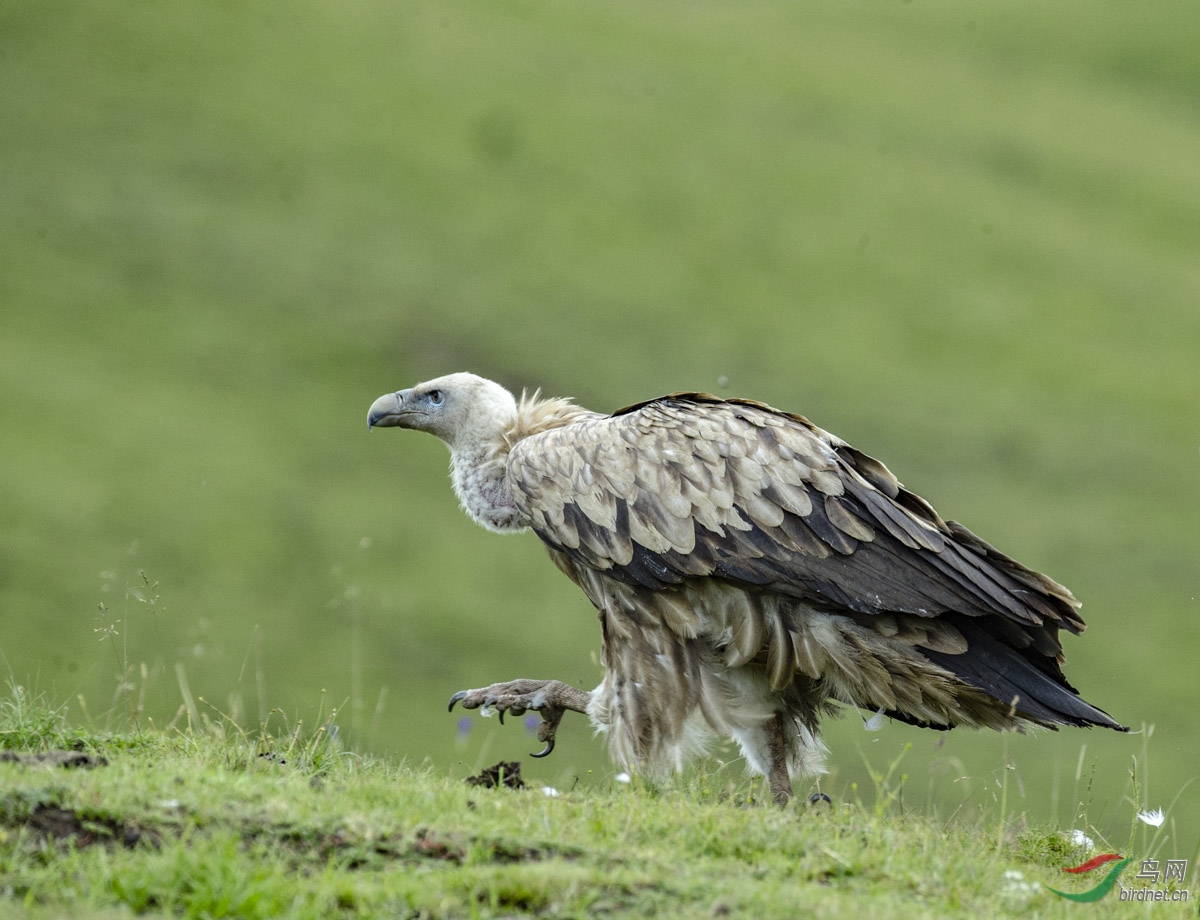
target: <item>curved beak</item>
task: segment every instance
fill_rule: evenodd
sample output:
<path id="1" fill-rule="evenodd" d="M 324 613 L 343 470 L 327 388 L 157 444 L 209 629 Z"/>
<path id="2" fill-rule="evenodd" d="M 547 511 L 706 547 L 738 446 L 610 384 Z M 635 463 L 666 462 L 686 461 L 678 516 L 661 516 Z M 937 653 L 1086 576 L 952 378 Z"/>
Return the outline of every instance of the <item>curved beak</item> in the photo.
<path id="1" fill-rule="evenodd" d="M 404 390 L 384 395 L 373 401 L 368 413 L 368 427 L 408 427 L 407 420 L 411 413 L 407 406 L 411 390 Z"/>

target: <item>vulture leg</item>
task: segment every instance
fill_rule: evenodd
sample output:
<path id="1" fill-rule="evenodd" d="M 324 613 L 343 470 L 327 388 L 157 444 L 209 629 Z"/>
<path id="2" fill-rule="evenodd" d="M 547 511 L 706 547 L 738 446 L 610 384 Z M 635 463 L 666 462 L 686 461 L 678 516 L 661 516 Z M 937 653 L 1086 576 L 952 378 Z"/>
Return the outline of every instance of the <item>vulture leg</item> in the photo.
<path id="1" fill-rule="evenodd" d="M 585 713 L 592 694 L 555 680 L 537 680 L 519 679 L 473 690 L 459 691 L 450 698 L 449 711 L 460 702 L 465 709 L 482 708 L 498 712 L 502 724 L 505 712 L 519 716 L 530 710 L 537 711 L 543 718 L 538 730 L 538 739 L 546 744 L 545 750 L 530 755 L 537 758 L 547 756 L 554 748 L 558 725 L 566 711 Z"/>
<path id="2" fill-rule="evenodd" d="M 777 712 L 767 726 L 771 764 L 768 778 L 770 791 L 776 805 L 783 807 L 787 805 L 792 795 L 792 790 L 787 759 L 787 748 L 783 714 Z"/>

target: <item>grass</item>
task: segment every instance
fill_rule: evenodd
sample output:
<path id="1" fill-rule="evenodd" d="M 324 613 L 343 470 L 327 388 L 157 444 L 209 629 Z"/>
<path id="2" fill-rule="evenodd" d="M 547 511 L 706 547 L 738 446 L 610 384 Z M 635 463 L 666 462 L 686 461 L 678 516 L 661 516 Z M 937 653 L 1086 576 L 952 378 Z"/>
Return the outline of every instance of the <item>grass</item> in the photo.
<path id="1" fill-rule="evenodd" d="M 1066 642 L 1071 682 L 1125 723 L 1155 727 L 1154 775 L 1142 777 L 1140 807 L 1167 807 L 1195 776 L 1200 750 L 1193 712 L 1200 533 L 1196 528 L 1200 243 L 1195 3 L 1169 0 L 1151 15 L 1112 0 L 965 6 L 945 0 L 861 8 L 841 3 L 562 4 L 559 0 L 329 3 L 299 0 L 282 12 L 207 3 L 8 4 L 0 14 L 0 380 L 6 441 L 0 472 L 0 644 L 5 676 L 63 702 L 73 723 L 97 734 L 203 729 L 215 706 L 245 725 L 337 704 L 343 742 L 366 755 L 425 765 L 443 776 L 526 755 L 527 734 L 476 720 L 464 739 L 444 709 L 452 691 L 514 676 L 548 676 L 591 687 L 599 681 L 594 613 L 528 536 L 503 540 L 478 530 L 456 510 L 439 444 L 364 431 L 364 410 L 380 392 L 465 368 L 607 409 L 679 388 L 718 390 L 797 410 L 888 463 L 907 484 L 1003 550 L 1063 581 L 1083 600 L 1089 633 Z M 868 734 L 854 714 L 828 727 L 836 790 L 868 789 L 905 748 L 903 808 L 976 821 L 987 808 L 1074 828 L 1085 797 L 1093 824 L 1110 829 L 1128 819 L 1127 776 L 1144 738 L 1066 732 L 1019 739 L 889 728 Z M 568 789 L 610 769 L 580 719 L 565 726 L 554 756 L 525 769 L 537 782 Z M 1171 846 L 1186 855 L 1200 842 L 1200 800 L 1185 790 L 1172 811 Z"/>
<path id="2" fill-rule="evenodd" d="M 60 713 L 14 688 L 0 714 L 0 735 L 6 749 L 36 750 L 67 742 L 101 762 L 87 770 L 0 762 L 0 910 L 5 916 L 100 918 L 142 916 L 261 918 L 581 916 L 643 917 L 756 916 L 1003 917 L 1019 912 L 1053 919 L 1080 908 L 1046 891 L 1045 885 L 1084 891 L 1060 870 L 1083 861 L 1090 851 L 1071 842 L 1071 831 L 1050 827 L 1016 827 L 999 814 L 1002 833 L 961 818 L 941 821 L 897 807 L 894 770 L 877 778 L 873 801 L 838 800 L 834 805 L 773 807 L 762 784 L 702 774 L 666 787 L 599 779 L 569 790 L 480 788 L 434 771 L 358 755 L 337 747 L 326 718 L 316 732 L 246 730 L 220 719 L 204 730 L 90 736 L 69 731 Z M 1098 917 L 1128 915 L 1112 894 L 1091 908 Z M 1161 916 L 1193 916 L 1194 906 L 1160 903 Z"/>

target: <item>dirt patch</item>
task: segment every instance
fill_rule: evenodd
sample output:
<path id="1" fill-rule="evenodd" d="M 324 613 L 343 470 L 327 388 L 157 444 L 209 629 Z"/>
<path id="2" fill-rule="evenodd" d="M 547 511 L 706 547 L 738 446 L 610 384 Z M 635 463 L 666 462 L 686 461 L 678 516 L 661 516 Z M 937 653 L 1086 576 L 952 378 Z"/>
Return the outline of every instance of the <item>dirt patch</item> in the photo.
<path id="1" fill-rule="evenodd" d="M 424 858 L 431 858 L 460 864 L 464 858 L 463 848 L 449 840 L 438 835 L 428 829 L 419 831 L 412 846 L 412 852 Z"/>
<path id="2" fill-rule="evenodd" d="M 104 757 L 77 751 L 54 750 L 35 753 L 25 753 L 10 751 L 0 751 L 0 763 L 13 762 L 28 766 L 48 766 L 70 768 L 83 768 L 88 769 L 107 765 L 107 761 Z"/>
<path id="3" fill-rule="evenodd" d="M 371 840 L 364 840 L 340 833 L 322 836 L 291 835 L 287 840 L 290 849 L 298 860 L 335 861 L 352 870 L 379 868 L 389 862 L 414 863 L 432 861 L 459 865 L 469 858 L 505 864 L 539 861 L 557 858 L 575 859 L 583 855 L 583 851 L 577 848 L 550 844 L 527 846 L 512 841 L 445 834 L 427 827 L 418 827 L 410 834 L 397 834 Z M 271 839 L 271 834 L 261 834 L 263 838 Z M 286 839 L 276 835 L 275 840 Z"/>
<path id="4" fill-rule="evenodd" d="M 465 782 L 469 785 L 487 788 L 494 788 L 501 786 L 513 789 L 519 789 L 526 788 L 521 776 L 521 766 L 519 762 L 499 762 L 486 768 L 476 775 L 467 778 Z"/>
<path id="5" fill-rule="evenodd" d="M 143 842 L 156 845 L 160 842 L 157 834 L 111 818 L 85 815 L 73 810 L 40 803 L 28 816 L 24 822 L 24 826 L 46 838 L 72 842 L 75 847 L 81 848 L 96 844 L 119 844 L 127 848 L 132 848 Z"/>

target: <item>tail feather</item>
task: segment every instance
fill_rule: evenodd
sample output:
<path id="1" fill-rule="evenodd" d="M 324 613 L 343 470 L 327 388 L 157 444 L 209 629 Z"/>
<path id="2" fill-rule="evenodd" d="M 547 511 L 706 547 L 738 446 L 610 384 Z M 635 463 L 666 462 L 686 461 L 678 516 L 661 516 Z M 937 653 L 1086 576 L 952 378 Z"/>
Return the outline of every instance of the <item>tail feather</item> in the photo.
<path id="1" fill-rule="evenodd" d="M 1024 654 L 1003 644 L 980 628 L 962 629 L 968 642 L 968 650 L 960 655 L 921 649 L 924 655 L 968 684 L 988 693 L 1001 705 L 1010 707 L 1016 717 L 1053 729 L 1060 725 L 1080 727 L 1099 726 L 1119 731 L 1129 731 L 1104 711 L 1084 700 L 1064 678 L 1053 676 L 1037 666 Z"/>

